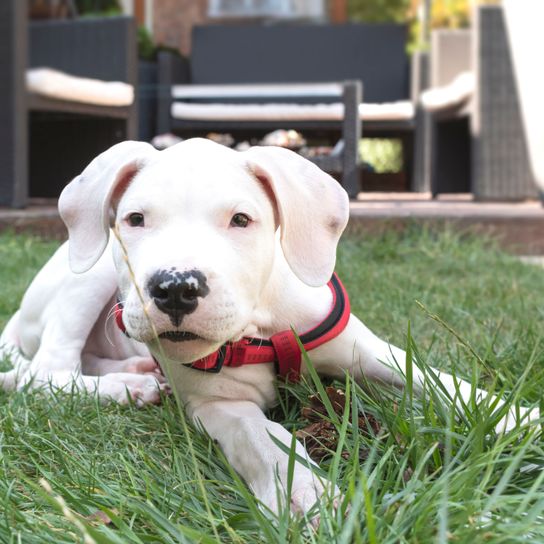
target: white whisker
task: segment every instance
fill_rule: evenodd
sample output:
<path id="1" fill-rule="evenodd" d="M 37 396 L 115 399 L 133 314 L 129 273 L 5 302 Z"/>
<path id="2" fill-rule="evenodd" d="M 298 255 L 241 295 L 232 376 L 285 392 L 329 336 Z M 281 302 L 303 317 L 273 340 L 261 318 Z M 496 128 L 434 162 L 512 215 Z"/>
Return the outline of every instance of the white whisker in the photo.
<path id="1" fill-rule="evenodd" d="M 124 306 L 124 302 L 120 301 L 117 301 L 109 310 L 105 320 L 104 327 L 104 334 L 106 338 L 106 339 L 111 346 L 115 346 L 115 345 L 110 336 L 108 332 L 108 324 L 111 319 L 115 319 L 115 310 L 118 303 L 119 302 Z"/>

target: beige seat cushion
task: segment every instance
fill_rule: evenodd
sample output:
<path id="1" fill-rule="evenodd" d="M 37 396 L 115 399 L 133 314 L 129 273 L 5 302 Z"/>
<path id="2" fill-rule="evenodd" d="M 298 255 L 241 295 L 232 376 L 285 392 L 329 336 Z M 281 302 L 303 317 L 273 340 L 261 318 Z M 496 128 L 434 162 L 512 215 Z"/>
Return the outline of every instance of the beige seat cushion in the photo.
<path id="1" fill-rule="evenodd" d="M 463 72 L 456 77 L 449 85 L 429 89 L 423 92 L 420 99 L 423 108 L 430 112 L 436 112 L 466 104 L 473 96 L 475 89 L 475 75 L 471 72 Z"/>
<path id="2" fill-rule="evenodd" d="M 121 82 L 110 82 L 94 79 L 78 77 L 50 68 L 34 68 L 26 71 L 26 84 L 29 92 L 55 99 L 102 106 L 130 106 L 134 100 L 134 90 L 132 85 Z"/>
<path id="3" fill-rule="evenodd" d="M 177 119 L 208 121 L 328 121 L 338 121 L 342 119 L 344 107 L 342 103 L 325 104 L 304 104 L 282 103 L 252 104 L 233 104 L 219 103 L 205 104 L 182 102 L 173 102 L 170 114 Z M 409 100 L 389 103 L 377 104 L 368 104 L 364 103 L 359 106 L 359 113 L 362 120 L 384 121 L 397 120 L 411 120 L 414 116 L 414 106 Z"/>

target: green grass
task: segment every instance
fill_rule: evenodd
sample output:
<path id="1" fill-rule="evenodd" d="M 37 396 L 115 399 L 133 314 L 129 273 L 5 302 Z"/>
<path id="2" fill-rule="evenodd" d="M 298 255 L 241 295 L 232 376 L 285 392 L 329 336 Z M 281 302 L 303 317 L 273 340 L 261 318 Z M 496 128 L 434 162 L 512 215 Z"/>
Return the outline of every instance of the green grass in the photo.
<path id="1" fill-rule="evenodd" d="M 423 401 L 410 394 L 371 386 L 364 389 L 349 381 L 338 385 L 347 391 L 344 413 L 327 415 L 336 429 L 337 447 L 321 463 L 321 472 L 333 478 L 352 505 L 335 512 L 326 500 L 320 504 L 321 524 L 315 533 L 301 520 L 293 520 L 283 513 L 272 524 L 237 476 L 227 467 L 218 448 L 188 426 L 172 398 L 157 407 L 98 406 L 94 398 L 73 393 L 49 397 L 42 394 L 0 394 L 0 542 L 251 542 L 368 542 L 372 543 L 427 542 L 544 542 L 544 471 L 519 468 L 544 464 L 544 442 L 537 427 L 520 429 L 503 436 L 494 435 L 492 407 L 480 406 L 455 412 L 441 397 L 431 377 Z M 497 251 L 486 239 L 462 238 L 449 232 L 434 234 L 416 229 L 402 236 L 392 234 L 367 240 L 345 239 L 340 246 L 338 270 L 350 294 L 353 311 L 378 334 L 412 351 L 414 362 L 447 368 L 489 387 L 513 389 L 526 403 L 539 402 L 543 385 L 544 346 L 542 320 L 544 271 Z M 15 309 L 27 283 L 57 244 L 11 235 L 0 235 L 0 328 Z M 271 416 L 293 431 L 306 425 L 299 411 L 322 386 L 310 378 L 306 384 L 279 388 L 281 404 Z M 356 421 L 363 413 L 376 418 L 382 429 L 369 433 Z M 109 513 L 109 523 L 96 516 L 99 511 Z M 517 382 L 529 364 L 528 379 Z"/>

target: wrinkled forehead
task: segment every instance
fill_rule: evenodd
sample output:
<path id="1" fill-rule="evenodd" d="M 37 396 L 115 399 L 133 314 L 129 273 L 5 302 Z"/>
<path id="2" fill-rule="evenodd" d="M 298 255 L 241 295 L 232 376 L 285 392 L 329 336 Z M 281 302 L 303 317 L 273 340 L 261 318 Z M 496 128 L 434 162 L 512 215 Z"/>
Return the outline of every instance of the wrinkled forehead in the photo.
<path id="1" fill-rule="evenodd" d="M 259 206 L 270 205 L 266 192 L 261 184 L 252 173 L 249 165 L 235 152 L 213 153 L 205 155 L 187 152 L 183 153 L 173 153 L 161 152 L 157 158 L 144 166 L 126 190 L 119 204 L 119 208 L 136 204 L 147 206 L 161 205 L 169 208 L 200 209 L 214 204 L 227 206 L 240 201 L 250 201 Z"/>

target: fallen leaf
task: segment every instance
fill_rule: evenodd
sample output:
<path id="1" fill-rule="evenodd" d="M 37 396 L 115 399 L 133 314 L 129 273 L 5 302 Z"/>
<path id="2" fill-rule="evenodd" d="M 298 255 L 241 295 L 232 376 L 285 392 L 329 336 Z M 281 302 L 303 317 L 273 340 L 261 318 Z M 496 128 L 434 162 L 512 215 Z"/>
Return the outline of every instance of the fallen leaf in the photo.
<path id="1" fill-rule="evenodd" d="M 302 408 L 301 415 L 311 423 L 296 432 L 296 436 L 305 443 L 306 448 L 311 458 L 319 462 L 338 447 L 338 433 L 334 424 L 327 419 L 328 414 L 324 404 L 318 395 L 311 395 L 309 399 L 309 406 Z M 330 386 L 325 390 L 335 413 L 341 418 L 344 413 L 346 400 L 345 393 L 337 388 Z M 378 420 L 369 414 L 363 414 L 358 417 L 358 426 L 362 434 L 366 436 L 374 436 L 380 432 L 381 426 Z M 368 450 L 360 447 L 359 456 L 361 461 L 368 457 Z M 349 452 L 345 449 L 341 454 L 344 459 L 349 458 Z"/>

